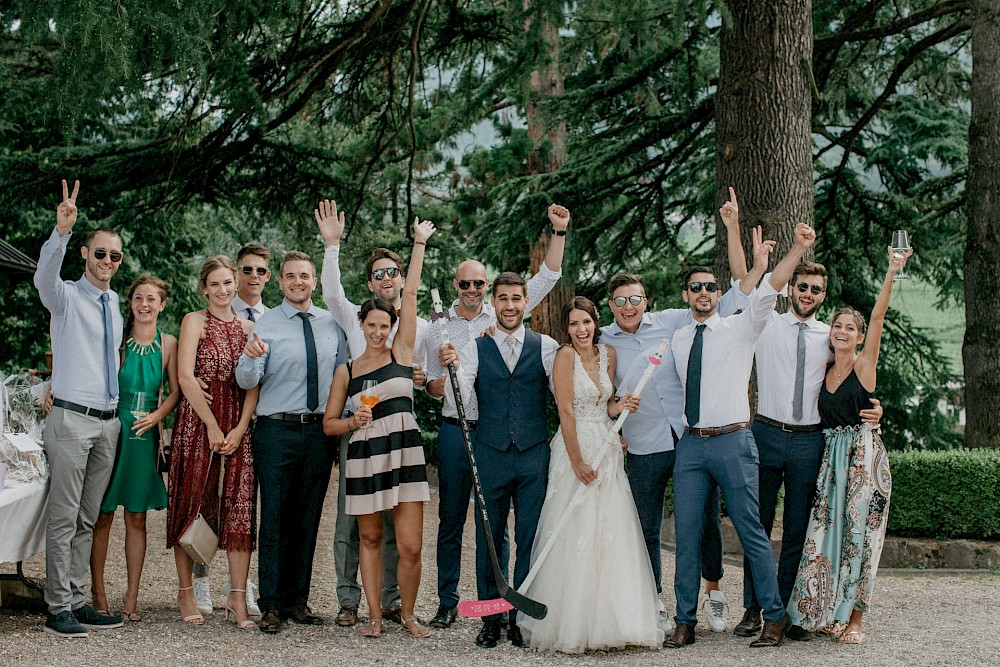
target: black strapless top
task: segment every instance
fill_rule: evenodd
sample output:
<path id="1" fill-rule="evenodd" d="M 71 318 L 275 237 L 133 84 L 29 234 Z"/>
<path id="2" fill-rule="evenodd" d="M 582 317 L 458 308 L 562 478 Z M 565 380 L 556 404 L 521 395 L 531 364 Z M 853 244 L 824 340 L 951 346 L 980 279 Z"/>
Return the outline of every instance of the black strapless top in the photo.
<path id="1" fill-rule="evenodd" d="M 868 409 L 872 407 L 870 400 L 873 394 L 864 388 L 856 374 L 853 370 L 834 393 L 829 392 L 824 379 L 818 401 L 818 407 L 823 428 L 835 428 L 845 426 L 856 426 L 862 423 L 859 413 L 863 409 Z"/>

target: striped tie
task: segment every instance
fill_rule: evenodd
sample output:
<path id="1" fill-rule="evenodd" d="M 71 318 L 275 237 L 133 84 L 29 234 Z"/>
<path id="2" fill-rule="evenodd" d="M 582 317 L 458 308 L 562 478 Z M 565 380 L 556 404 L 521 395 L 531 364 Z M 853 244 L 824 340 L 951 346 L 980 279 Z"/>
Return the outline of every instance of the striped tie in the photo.
<path id="1" fill-rule="evenodd" d="M 804 376 L 806 355 L 805 342 L 805 331 L 808 324 L 800 322 L 796 325 L 799 329 L 797 339 L 795 380 L 793 399 L 793 420 L 800 421 L 803 415 Z"/>

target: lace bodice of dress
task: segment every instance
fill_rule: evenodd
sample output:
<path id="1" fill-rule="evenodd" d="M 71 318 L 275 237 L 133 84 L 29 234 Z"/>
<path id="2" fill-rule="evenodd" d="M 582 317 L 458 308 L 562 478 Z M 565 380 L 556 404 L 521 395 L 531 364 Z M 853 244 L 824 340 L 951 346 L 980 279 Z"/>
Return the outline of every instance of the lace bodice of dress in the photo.
<path id="1" fill-rule="evenodd" d="M 595 421 L 605 423 L 609 421 L 607 410 L 607 402 L 610 398 L 613 387 L 608 374 L 607 345 L 598 345 L 599 355 L 599 363 L 598 376 L 600 380 L 600 386 L 596 385 L 584 366 L 579 354 L 574 354 L 573 408 L 577 421 Z"/>

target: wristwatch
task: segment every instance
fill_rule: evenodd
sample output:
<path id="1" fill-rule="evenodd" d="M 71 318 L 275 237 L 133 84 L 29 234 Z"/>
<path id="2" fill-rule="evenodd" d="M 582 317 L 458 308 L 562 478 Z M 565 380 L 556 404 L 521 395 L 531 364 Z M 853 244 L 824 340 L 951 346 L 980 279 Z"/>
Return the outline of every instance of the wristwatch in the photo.
<path id="1" fill-rule="evenodd" d="M 567 232 L 566 230 L 558 230 L 553 228 L 552 233 L 555 236 L 566 236 Z"/>

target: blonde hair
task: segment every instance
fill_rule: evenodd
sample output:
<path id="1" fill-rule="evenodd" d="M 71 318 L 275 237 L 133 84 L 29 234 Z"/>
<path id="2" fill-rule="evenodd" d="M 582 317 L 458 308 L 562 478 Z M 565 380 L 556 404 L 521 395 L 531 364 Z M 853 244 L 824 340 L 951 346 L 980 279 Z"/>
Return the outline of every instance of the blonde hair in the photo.
<path id="1" fill-rule="evenodd" d="M 199 275 L 199 284 L 202 288 L 207 287 L 207 277 L 214 271 L 221 268 L 227 268 L 233 275 L 234 279 L 236 278 L 237 270 L 231 259 L 224 255 L 211 256 L 202 264 Z"/>

